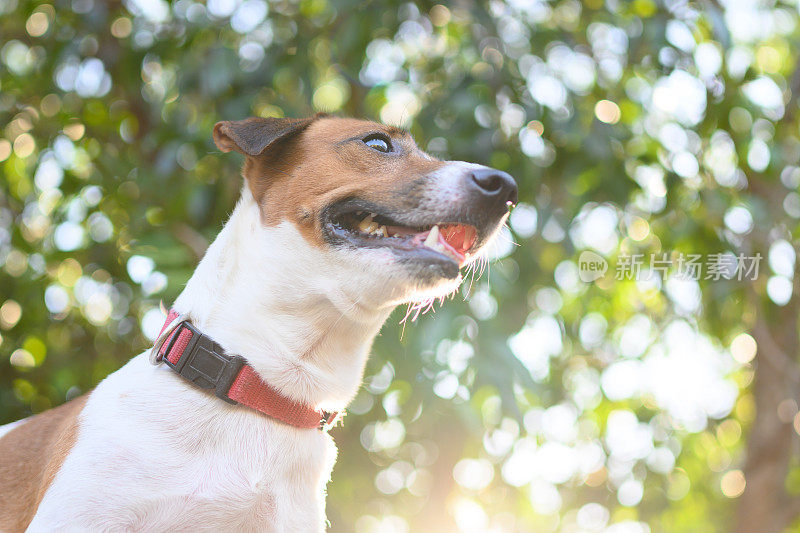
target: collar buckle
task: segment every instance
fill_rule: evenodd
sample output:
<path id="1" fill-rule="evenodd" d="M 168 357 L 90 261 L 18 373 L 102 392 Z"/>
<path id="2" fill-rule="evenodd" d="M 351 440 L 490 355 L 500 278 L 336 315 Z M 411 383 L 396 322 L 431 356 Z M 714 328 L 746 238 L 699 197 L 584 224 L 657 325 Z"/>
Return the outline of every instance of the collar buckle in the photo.
<path id="1" fill-rule="evenodd" d="M 183 321 L 175 331 L 164 353 L 163 362 L 184 378 L 201 388 L 214 390 L 216 396 L 232 404 L 239 403 L 229 397 L 228 393 L 234 381 L 243 367 L 246 363 L 245 359 L 239 356 L 227 356 L 221 346 L 202 333 L 190 323 Z M 191 338 L 183 352 L 175 363 L 171 363 L 168 356 L 180 334 L 183 327 L 191 332 Z"/>

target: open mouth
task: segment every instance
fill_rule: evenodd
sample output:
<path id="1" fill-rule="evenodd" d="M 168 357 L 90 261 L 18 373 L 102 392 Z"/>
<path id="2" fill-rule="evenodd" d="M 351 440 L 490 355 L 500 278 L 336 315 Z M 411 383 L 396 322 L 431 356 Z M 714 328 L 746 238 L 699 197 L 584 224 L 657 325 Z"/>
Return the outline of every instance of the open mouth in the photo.
<path id="1" fill-rule="evenodd" d="M 419 254 L 421 260 L 425 257 L 443 259 L 454 262 L 459 268 L 467 261 L 478 237 L 476 228 L 470 225 L 446 222 L 417 226 L 404 225 L 389 217 L 365 210 L 342 211 L 329 219 L 327 229 L 334 236 L 346 240 L 355 245 L 366 247 L 389 247 L 401 253 Z"/>

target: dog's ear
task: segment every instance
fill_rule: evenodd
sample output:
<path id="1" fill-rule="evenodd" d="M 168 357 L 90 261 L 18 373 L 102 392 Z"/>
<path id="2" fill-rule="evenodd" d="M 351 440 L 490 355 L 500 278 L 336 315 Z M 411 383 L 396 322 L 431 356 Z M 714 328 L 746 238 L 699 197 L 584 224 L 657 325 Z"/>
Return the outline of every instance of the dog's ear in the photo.
<path id="1" fill-rule="evenodd" d="M 247 156 L 259 156 L 273 143 L 302 131 L 315 120 L 322 115 L 318 114 L 312 117 L 302 119 L 280 118 L 252 118 L 236 121 L 224 121 L 216 123 L 213 130 L 214 142 L 221 151 L 226 152 L 233 150 Z"/>

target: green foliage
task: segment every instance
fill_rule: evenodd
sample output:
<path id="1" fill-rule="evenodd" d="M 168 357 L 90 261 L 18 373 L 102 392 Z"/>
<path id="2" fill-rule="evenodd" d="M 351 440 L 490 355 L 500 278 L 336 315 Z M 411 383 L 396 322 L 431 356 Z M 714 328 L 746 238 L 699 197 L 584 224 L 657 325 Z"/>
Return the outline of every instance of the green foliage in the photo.
<path id="1" fill-rule="evenodd" d="M 751 331 L 760 316 L 774 329 L 796 332 L 796 320 L 779 318 L 791 305 L 800 184 L 796 65 L 797 7 L 781 1 L 725 8 L 715 2 L 479 1 L 450 8 L 426 2 L 212 0 L 206 5 L 190 1 L 132 0 L 128 2 L 0 0 L 0 315 L 0 416 L 8 422 L 46 409 L 89 389 L 150 343 L 159 301 L 173 301 L 239 195 L 238 157 L 217 152 L 209 135 L 215 121 L 250 116 L 303 116 L 319 110 L 373 118 L 410 127 L 421 146 L 439 157 L 489 163 L 518 177 L 521 202 L 488 270 L 446 303 L 412 323 L 398 309 L 376 342 L 364 385 L 343 427 L 333 431 L 341 452 L 329 490 L 328 513 L 334 531 L 468 531 L 595 530 L 623 522 L 630 530 L 689 531 L 726 529 L 734 523 L 732 499 L 739 496 L 747 430 L 755 420 Z M 767 254 L 756 280 L 673 278 L 680 254 L 719 254 Z M 669 273 L 635 281 L 615 275 L 626 255 L 671 256 Z M 607 274 L 591 284 L 578 279 L 579 254 L 592 248 L 611 263 Z M 785 483 L 797 492 L 795 466 Z M 782 405 L 790 421 L 797 403 Z"/>

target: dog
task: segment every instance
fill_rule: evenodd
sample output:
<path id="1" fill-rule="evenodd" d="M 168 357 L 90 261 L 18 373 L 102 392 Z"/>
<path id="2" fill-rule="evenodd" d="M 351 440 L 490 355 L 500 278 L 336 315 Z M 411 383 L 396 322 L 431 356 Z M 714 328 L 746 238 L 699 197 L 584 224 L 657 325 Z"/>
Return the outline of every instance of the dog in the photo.
<path id="1" fill-rule="evenodd" d="M 373 339 L 395 305 L 450 295 L 461 283 L 461 268 L 476 260 L 503 225 L 517 197 L 517 184 L 508 173 L 472 163 L 439 160 L 419 149 L 407 131 L 373 122 L 320 114 L 304 119 L 262 118 L 218 122 L 212 131 L 215 144 L 223 152 L 236 151 L 244 156 L 242 198 L 174 304 L 156 344 L 104 379 L 94 390 L 59 407 L 0 428 L 0 531 L 132 530 L 137 531 L 320 531 L 325 529 L 325 490 L 337 453 L 327 429 L 357 392 Z"/>

